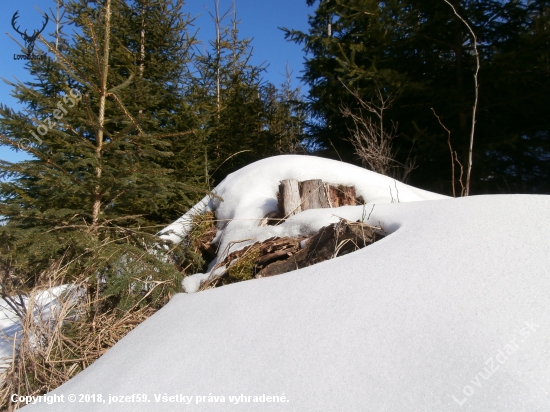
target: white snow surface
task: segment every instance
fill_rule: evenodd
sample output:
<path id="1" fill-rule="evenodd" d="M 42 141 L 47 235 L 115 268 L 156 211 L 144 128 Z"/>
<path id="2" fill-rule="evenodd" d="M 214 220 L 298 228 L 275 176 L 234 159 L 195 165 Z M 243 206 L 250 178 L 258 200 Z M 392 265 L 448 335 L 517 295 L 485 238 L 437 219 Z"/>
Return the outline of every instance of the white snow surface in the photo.
<path id="1" fill-rule="evenodd" d="M 13 345 L 18 340 L 18 336 L 22 330 L 21 320 L 10 305 L 4 299 L 0 299 L 0 372 L 7 368 L 11 363 L 13 352 Z M 46 319 L 56 317 L 55 310 L 59 298 L 69 287 L 69 285 L 61 285 L 44 290 L 39 292 L 30 298 L 26 296 L 22 298 L 26 308 L 32 307 L 35 318 L 37 322 L 42 322 Z"/>
<path id="2" fill-rule="evenodd" d="M 193 294 L 177 294 L 168 305 L 137 327 L 86 370 L 50 394 L 64 395 L 64 402 L 30 405 L 28 411 L 323 411 L 422 412 L 463 411 L 492 412 L 550 412 L 550 196 L 510 195 L 450 199 L 398 184 L 400 203 L 388 203 L 389 189 L 384 193 L 385 178 L 342 163 L 322 160 L 323 167 L 313 172 L 318 158 L 278 157 L 259 162 L 229 176 L 217 189 L 224 202 L 215 206 L 221 218 L 254 218 L 274 208 L 261 202 L 272 198 L 280 179 L 294 177 L 300 180 L 319 178 L 333 183 L 356 184 L 371 206 L 369 222 L 381 224 L 390 235 L 372 245 L 351 254 L 278 276 L 233 284 Z M 363 207 L 304 211 L 301 222 L 324 220 L 333 214 L 355 220 L 363 218 Z M 145 393 L 149 402 L 109 403 L 114 397 Z M 101 394 L 106 403 L 77 402 L 82 394 Z M 288 402 L 253 402 L 253 397 L 262 395 L 282 397 Z M 231 402 L 230 396 L 251 396 L 248 402 Z M 254 230 L 251 224 L 235 235 L 244 236 Z M 69 395 L 76 395 L 76 402 L 68 402 Z"/>
<path id="3" fill-rule="evenodd" d="M 269 158 L 252 164 L 228 176 L 213 191 L 218 197 L 206 197 L 187 213 L 159 233 L 162 237 L 178 243 L 190 228 L 192 215 L 207 210 L 215 210 L 219 230 L 215 240 L 218 244 L 219 257 L 223 258 L 228 254 L 253 242 L 262 241 L 274 236 L 278 237 L 307 235 L 315 233 L 322 227 L 335 222 L 346 214 L 356 215 L 358 208 L 319 209 L 307 211 L 291 217 L 282 224 L 275 226 L 259 227 L 260 220 L 269 212 L 277 211 L 277 194 L 280 181 L 287 179 L 294 179 L 301 181 L 312 179 L 320 179 L 329 183 L 355 186 L 357 196 L 362 196 L 366 203 L 361 210 L 367 217 L 375 204 L 440 199 L 448 197 L 415 188 L 388 177 L 348 164 L 328 159 L 310 156 L 285 155 Z M 198 289 L 200 282 L 214 275 L 207 273 L 185 278 L 183 284 L 186 292 L 193 292 Z M 216 260 L 210 264 L 210 270 L 214 267 Z"/>

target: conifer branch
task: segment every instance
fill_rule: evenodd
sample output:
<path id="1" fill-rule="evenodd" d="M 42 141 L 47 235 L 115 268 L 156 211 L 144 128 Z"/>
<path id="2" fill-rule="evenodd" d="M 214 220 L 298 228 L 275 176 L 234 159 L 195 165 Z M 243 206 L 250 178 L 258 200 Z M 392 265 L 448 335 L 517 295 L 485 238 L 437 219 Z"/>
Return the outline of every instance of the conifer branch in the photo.
<path id="1" fill-rule="evenodd" d="M 101 61 L 100 54 L 99 56 L 100 51 L 96 38 L 92 23 L 89 21 L 87 21 L 88 28 L 90 31 L 90 36 L 92 40 L 93 50 L 94 50 L 96 66 L 99 78 L 102 78 L 102 74 Z"/>
<path id="2" fill-rule="evenodd" d="M 140 135 L 144 135 L 145 134 L 143 130 L 136 121 L 126 108 L 119 98 L 115 93 L 109 92 L 105 96 L 112 97 L 113 97 L 125 114 L 130 120 L 134 126 L 134 127 L 138 129 Z"/>
<path id="3" fill-rule="evenodd" d="M 30 147 L 26 147 L 22 148 L 18 143 L 13 141 L 5 136 L 0 132 L 0 140 L 18 150 L 22 149 L 28 152 L 41 159 L 48 164 L 52 165 L 54 167 L 70 178 L 71 180 L 79 185 L 82 183 L 72 175 L 66 170 L 48 157 L 44 155 L 39 151 L 35 150 Z"/>
<path id="4" fill-rule="evenodd" d="M 46 46 L 59 60 L 59 62 L 70 76 L 76 81 L 86 85 L 86 86 L 96 90 L 99 94 L 100 91 L 90 79 L 63 56 L 59 51 L 52 47 L 50 43 L 40 35 L 38 37 Z"/>
<path id="5" fill-rule="evenodd" d="M 186 135 L 191 134 L 196 132 L 196 129 L 192 129 L 194 130 L 191 130 L 183 132 L 172 133 L 158 134 L 153 134 L 149 136 L 156 139 L 161 139 L 167 137 L 177 137 Z"/>
<path id="6" fill-rule="evenodd" d="M 109 93 L 113 93 L 117 91 L 125 88 L 131 83 L 134 78 L 134 74 L 132 73 L 124 82 L 113 88 L 109 90 Z"/>

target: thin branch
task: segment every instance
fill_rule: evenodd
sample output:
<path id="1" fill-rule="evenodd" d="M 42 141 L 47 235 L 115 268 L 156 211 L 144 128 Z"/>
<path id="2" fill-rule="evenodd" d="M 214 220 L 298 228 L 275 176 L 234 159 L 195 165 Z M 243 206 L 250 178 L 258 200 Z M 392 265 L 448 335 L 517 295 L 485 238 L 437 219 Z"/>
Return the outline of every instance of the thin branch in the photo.
<path id="1" fill-rule="evenodd" d="M 144 135 L 145 134 L 143 130 L 136 121 L 131 115 L 126 108 L 119 98 L 115 93 L 110 92 L 106 94 L 106 96 L 111 97 L 115 98 L 114 99 L 119 105 L 125 114 L 130 120 L 134 126 L 134 127 L 138 129 L 140 135 Z"/>
<path id="2" fill-rule="evenodd" d="M 356 100 L 360 107 L 356 112 L 348 106 L 341 105 L 342 116 L 351 118 L 355 127 L 349 128 L 350 136 L 349 140 L 353 144 L 356 154 L 361 160 L 364 166 L 380 174 L 398 178 L 400 180 L 405 181 L 407 177 L 414 168 L 414 161 L 409 157 L 404 165 L 396 160 L 392 148 L 393 141 L 396 136 L 397 125 L 391 121 L 391 128 L 387 132 L 384 122 L 384 113 L 391 105 L 397 96 L 390 94 L 386 96 L 378 86 L 376 90 L 376 99 L 365 103 L 357 91 L 350 90 L 345 83 L 340 81 Z M 373 116 L 365 115 L 365 111 Z"/>
<path id="3" fill-rule="evenodd" d="M 40 35 L 38 37 L 46 46 L 59 60 L 59 62 L 70 76 L 78 82 L 83 83 L 88 87 L 97 91 L 95 92 L 101 93 L 93 81 L 88 78 L 85 74 L 78 69 L 70 62 L 57 50 L 45 39 Z"/>
<path id="4" fill-rule="evenodd" d="M 448 134 L 448 144 L 450 151 L 451 158 L 452 174 L 452 187 L 453 197 L 456 197 L 455 186 L 455 164 L 453 156 L 453 152 L 454 153 L 452 147 L 451 142 L 451 133 L 449 129 L 443 124 L 439 116 L 438 116 L 433 108 L 431 108 L 432 111 L 434 115 L 437 119 L 439 123 L 445 130 Z"/>
<path id="5" fill-rule="evenodd" d="M 456 162 L 459 164 L 460 168 L 460 175 L 459 180 L 461 187 L 461 196 L 464 196 L 465 194 L 465 187 L 462 180 L 463 176 L 463 166 L 459 160 L 457 154 L 456 150 L 454 153 Z"/>
<path id="6" fill-rule="evenodd" d="M 473 156 L 473 148 L 475 129 L 479 90 L 478 75 L 480 68 L 480 59 L 477 47 L 477 38 L 472 28 L 467 22 L 457 11 L 453 4 L 450 3 L 449 0 L 444 0 L 453 10 L 454 13 L 463 23 L 467 27 L 471 34 L 473 39 L 473 46 L 476 59 L 476 70 L 474 75 L 475 95 L 474 103 L 472 111 L 472 124 L 470 138 L 469 152 L 466 182 L 465 191 L 464 195 L 468 197 L 470 190 L 470 185 Z"/>

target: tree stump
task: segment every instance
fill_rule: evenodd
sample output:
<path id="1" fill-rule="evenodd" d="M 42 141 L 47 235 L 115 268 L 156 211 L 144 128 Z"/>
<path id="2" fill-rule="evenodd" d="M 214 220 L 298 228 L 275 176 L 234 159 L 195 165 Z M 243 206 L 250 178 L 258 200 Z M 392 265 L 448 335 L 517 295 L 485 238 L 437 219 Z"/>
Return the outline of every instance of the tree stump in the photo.
<path id="1" fill-rule="evenodd" d="M 357 204 L 356 191 L 355 186 L 332 185 L 319 179 L 315 179 L 299 182 L 293 179 L 289 179 L 280 181 L 279 190 L 279 209 L 280 213 L 284 219 L 301 212 L 309 209 L 330 208 Z"/>
<path id="2" fill-rule="evenodd" d="M 317 233 L 311 236 L 302 236 L 297 238 L 285 237 L 273 237 L 263 241 L 254 243 L 231 253 L 218 263 L 213 270 L 215 277 L 207 281 L 201 286 L 201 290 L 222 284 L 251 279 L 253 277 L 260 278 L 273 276 L 309 266 L 350 253 L 367 246 L 382 238 L 381 228 L 370 226 L 361 222 L 353 222 L 342 219 L 340 221 L 321 228 Z M 239 264 L 238 276 L 232 275 L 230 269 Z"/>
<path id="3" fill-rule="evenodd" d="M 328 185 L 328 190 L 330 202 L 332 207 L 338 207 L 342 206 L 353 205 L 353 206 L 357 204 L 356 199 L 356 190 L 354 186 L 349 186 L 337 185 L 339 186 Z"/>
<path id="4" fill-rule="evenodd" d="M 375 228 L 359 222 L 352 222 L 341 220 L 340 222 L 329 225 L 322 228 L 313 236 L 308 241 L 304 248 L 297 250 L 296 247 L 284 256 L 285 260 L 279 257 L 283 253 L 277 254 L 272 252 L 273 256 L 277 256 L 278 259 L 271 258 L 266 265 L 257 272 L 256 278 L 268 277 L 284 273 L 309 266 L 340 256 L 347 254 L 369 245 L 382 238 L 382 235 L 376 231 L 380 228 Z"/>
<path id="5" fill-rule="evenodd" d="M 300 184 L 300 196 L 301 200 L 302 210 L 325 208 L 329 208 L 331 207 L 325 184 L 319 179 L 314 179 L 305 181 Z"/>
<path id="6" fill-rule="evenodd" d="M 279 190 L 279 209 L 282 209 L 284 218 L 287 218 L 298 213 L 302 211 L 301 203 L 299 185 L 300 187 L 298 180 L 291 179 L 280 181 Z"/>

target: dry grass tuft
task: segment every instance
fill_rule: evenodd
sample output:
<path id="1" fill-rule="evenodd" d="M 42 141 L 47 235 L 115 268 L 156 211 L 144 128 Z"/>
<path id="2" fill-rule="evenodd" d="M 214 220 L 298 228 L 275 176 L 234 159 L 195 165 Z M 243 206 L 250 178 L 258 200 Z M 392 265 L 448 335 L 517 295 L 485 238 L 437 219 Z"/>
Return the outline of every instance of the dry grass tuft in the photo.
<path id="1" fill-rule="evenodd" d="M 92 300 L 87 292 L 88 288 L 85 281 L 65 289 L 67 290 L 57 297 L 54 305 L 46 306 L 41 303 L 45 290 L 35 289 L 19 308 L 21 329 L 13 338 L 14 349 L 11 364 L 0 378 L 2 382 L 0 386 L 0 410 L 12 412 L 22 405 L 10 401 L 10 395 L 33 396 L 42 395 L 56 388 L 76 375 L 96 360 L 134 328 L 158 310 L 148 306 L 122 313 L 116 309 L 107 313 L 96 312 L 99 302 Z"/>
<path id="2" fill-rule="evenodd" d="M 212 242 L 217 232 L 215 216 L 213 212 L 209 212 L 202 214 L 198 214 L 194 216 L 191 225 L 191 230 L 188 236 L 189 247 L 196 253 L 201 254 L 205 260 L 210 260 L 214 258 L 216 253 L 216 250 Z"/>

